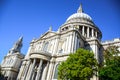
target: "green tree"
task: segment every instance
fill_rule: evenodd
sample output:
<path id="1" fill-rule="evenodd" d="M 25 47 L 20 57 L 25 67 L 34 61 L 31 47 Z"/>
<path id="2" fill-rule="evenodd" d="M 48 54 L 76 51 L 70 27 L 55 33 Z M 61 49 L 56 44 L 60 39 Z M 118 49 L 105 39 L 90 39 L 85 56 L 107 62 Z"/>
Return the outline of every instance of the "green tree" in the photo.
<path id="1" fill-rule="evenodd" d="M 120 80 L 120 56 L 117 55 L 120 54 L 120 53 L 117 46 L 111 46 L 107 48 L 104 52 L 104 59 L 103 66 L 99 68 L 99 75 L 101 79 L 102 80 Z"/>
<path id="2" fill-rule="evenodd" d="M 65 80 L 87 80 L 91 78 L 89 77 L 92 77 L 94 73 L 94 70 L 98 69 L 97 68 L 97 62 L 95 58 L 94 59 L 94 55 L 93 52 L 86 50 L 82 49 L 78 49 L 75 53 L 71 54 L 73 53 L 70 54 L 66 61 L 62 62 L 61 63 L 58 67 L 58 79 Z"/>

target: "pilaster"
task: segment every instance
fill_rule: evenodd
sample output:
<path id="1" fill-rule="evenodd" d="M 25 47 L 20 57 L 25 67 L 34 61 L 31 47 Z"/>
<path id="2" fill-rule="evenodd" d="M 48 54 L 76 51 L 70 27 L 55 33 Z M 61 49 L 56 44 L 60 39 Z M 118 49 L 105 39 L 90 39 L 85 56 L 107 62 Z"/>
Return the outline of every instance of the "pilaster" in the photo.
<path id="1" fill-rule="evenodd" d="M 84 25 L 82 28 L 82 34 L 84 37 Z"/>
<path id="2" fill-rule="evenodd" d="M 92 29 L 92 37 L 94 37 L 94 29 Z"/>

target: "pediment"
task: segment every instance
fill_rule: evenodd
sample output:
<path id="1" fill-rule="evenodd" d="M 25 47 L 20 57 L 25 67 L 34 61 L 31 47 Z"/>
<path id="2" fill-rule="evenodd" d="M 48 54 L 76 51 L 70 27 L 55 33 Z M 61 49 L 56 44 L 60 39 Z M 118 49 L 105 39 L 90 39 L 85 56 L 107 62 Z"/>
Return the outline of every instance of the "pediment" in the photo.
<path id="1" fill-rule="evenodd" d="M 41 38 L 43 39 L 44 38 L 48 38 L 57 34 L 54 32 L 52 32 L 48 31 L 48 32 L 42 35 Z"/>

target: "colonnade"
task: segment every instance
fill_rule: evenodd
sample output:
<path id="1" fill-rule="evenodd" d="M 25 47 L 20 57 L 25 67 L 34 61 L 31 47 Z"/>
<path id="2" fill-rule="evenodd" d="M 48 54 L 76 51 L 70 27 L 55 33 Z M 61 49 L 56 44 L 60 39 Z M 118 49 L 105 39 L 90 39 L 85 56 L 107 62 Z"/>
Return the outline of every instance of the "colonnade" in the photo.
<path id="1" fill-rule="evenodd" d="M 87 38 L 93 37 L 97 37 L 98 39 L 98 35 L 99 35 L 97 30 L 93 28 L 86 26 L 78 26 L 83 28 L 79 28 L 83 30 L 80 30 L 82 35 L 86 37 Z"/>
<path id="2" fill-rule="evenodd" d="M 74 25 L 74 27 L 79 28 L 80 33 L 85 37 L 87 38 L 94 37 L 99 38 L 97 39 L 101 38 L 99 30 L 97 28 L 88 26 L 80 25 Z M 64 31 L 68 29 L 69 29 L 70 26 L 68 26 L 63 28 L 62 27 L 62 31 Z"/>
<path id="3" fill-rule="evenodd" d="M 34 58 L 35 59 L 31 59 L 27 61 L 27 64 L 24 72 L 24 76 L 23 76 L 22 80 L 46 80 L 46 78 L 48 70 L 49 65 L 49 61 L 46 61 L 42 59 Z"/>

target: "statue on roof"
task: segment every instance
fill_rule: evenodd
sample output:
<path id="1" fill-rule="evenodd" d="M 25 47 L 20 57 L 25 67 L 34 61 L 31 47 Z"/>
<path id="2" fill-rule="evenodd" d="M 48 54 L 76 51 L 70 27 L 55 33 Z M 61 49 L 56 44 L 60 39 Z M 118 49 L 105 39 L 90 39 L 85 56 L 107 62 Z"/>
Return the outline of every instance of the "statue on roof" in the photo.
<path id="1" fill-rule="evenodd" d="M 20 37 L 18 41 L 15 43 L 13 47 L 13 48 L 8 52 L 12 54 L 16 52 L 20 52 L 23 44 L 22 45 L 23 37 Z"/>

